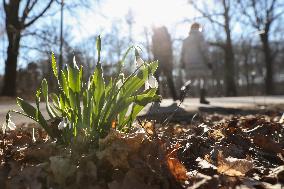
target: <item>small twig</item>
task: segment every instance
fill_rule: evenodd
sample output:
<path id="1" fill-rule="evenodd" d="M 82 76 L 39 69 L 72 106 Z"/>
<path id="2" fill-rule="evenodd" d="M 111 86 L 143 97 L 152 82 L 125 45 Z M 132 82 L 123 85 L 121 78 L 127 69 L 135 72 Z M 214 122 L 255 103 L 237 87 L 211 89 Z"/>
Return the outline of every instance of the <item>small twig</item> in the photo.
<path id="1" fill-rule="evenodd" d="M 189 80 L 181 87 L 180 92 L 180 102 L 176 109 L 173 111 L 171 115 L 166 118 L 162 124 L 163 125 L 164 123 L 166 127 L 170 121 L 170 119 L 174 116 L 176 112 L 180 107 L 182 103 L 183 103 L 187 93 L 188 93 L 188 92 L 190 88 L 191 80 Z"/>

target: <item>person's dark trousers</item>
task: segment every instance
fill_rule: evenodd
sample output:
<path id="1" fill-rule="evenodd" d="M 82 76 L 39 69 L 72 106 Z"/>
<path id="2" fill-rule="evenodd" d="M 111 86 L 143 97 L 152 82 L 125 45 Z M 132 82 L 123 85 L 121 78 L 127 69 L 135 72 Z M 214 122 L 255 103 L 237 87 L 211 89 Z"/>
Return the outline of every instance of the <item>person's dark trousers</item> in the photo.
<path id="1" fill-rule="evenodd" d="M 173 100 L 178 100 L 178 98 L 175 87 L 174 88 L 174 83 L 173 78 L 171 73 L 163 70 L 164 75 L 166 76 L 168 85 L 170 90 L 170 92 L 173 98 Z M 158 94 L 160 94 L 160 80 L 159 80 L 161 73 L 161 69 L 159 66 L 157 70 L 156 70 L 155 74 L 154 74 L 159 84 L 158 86 L 157 93 Z"/>
<path id="2" fill-rule="evenodd" d="M 173 100 L 178 100 L 178 97 L 175 87 L 172 74 L 170 71 L 166 71 L 163 73 L 165 73 L 167 80 L 168 85 L 170 90 L 170 92 L 172 96 Z"/>
<path id="3" fill-rule="evenodd" d="M 160 95 L 160 79 L 161 69 L 159 66 L 154 74 L 155 77 L 158 83 L 158 88 L 156 93 L 159 95 Z"/>
<path id="4" fill-rule="evenodd" d="M 210 104 L 208 103 L 210 102 L 205 99 L 206 95 L 206 90 L 203 88 L 201 88 L 200 91 L 200 103 L 205 104 Z"/>

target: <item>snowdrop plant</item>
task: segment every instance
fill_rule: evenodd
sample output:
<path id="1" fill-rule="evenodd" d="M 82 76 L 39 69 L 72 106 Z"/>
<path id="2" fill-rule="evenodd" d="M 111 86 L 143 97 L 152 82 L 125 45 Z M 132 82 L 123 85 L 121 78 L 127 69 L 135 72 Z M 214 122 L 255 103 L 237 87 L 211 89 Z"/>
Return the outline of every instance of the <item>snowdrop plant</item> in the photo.
<path id="1" fill-rule="evenodd" d="M 11 116 L 12 115 L 8 114 L 6 116 L 6 122 L 3 123 L 2 127 L 2 131 L 4 134 L 6 130 L 15 130 L 16 128 L 15 122 L 14 124 L 11 120 Z"/>
<path id="2" fill-rule="evenodd" d="M 35 107 L 18 97 L 17 102 L 23 112 L 12 111 L 28 117 L 39 123 L 45 130 L 51 138 L 55 139 L 59 142 L 66 144 L 71 144 L 82 138 L 87 142 L 98 141 L 98 139 L 106 136 L 109 132 L 111 128 L 126 132 L 129 130 L 138 114 L 148 103 L 160 100 L 160 96 L 156 95 L 158 85 L 153 75 L 158 67 L 158 61 L 147 63 L 142 60 L 136 47 L 130 47 L 125 54 L 123 58 L 119 63 L 117 73 L 108 83 L 105 82 L 103 72 L 100 55 L 101 47 L 100 35 L 97 39 L 97 46 L 98 60 L 94 72 L 90 77 L 88 81 L 83 81 L 83 66 L 78 67 L 75 58 L 72 65 L 68 65 L 62 70 L 58 70 L 54 55 L 52 53 L 52 65 L 53 73 L 58 82 L 58 93 L 49 93 L 47 80 L 43 79 L 41 86 L 36 93 L 36 105 Z M 128 54 L 134 49 L 135 51 L 135 59 L 137 66 L 136 70 L 126 78 L 123 73 L 124 62 Z M 50 119 L 55 120 L 59 120 L 59 124 L 54 126 L 49 124 L 40 111 L 39 106 L 42 96 L 45 102 L 45 106 Z M 6 119 L 8 124 L 10 119 Z M 143 89 L 146 84 L 146 90 Z"/>
<path id="3" fill-rule="evenodd" d="M 149 76 L 148 77 L 148 78 L 145 83 L 145 90 L 148 90 L 150 88 L 158 88 L 158 83 L 156 78 L 152 75 L 151 75 Z"/>
<path id="4" fill-rule="evenodd" d="M 145 82 L 145 90 L 147 90 L 151 88 L 158 88 L 158 82 L 156 78 L 154 77 L 153 73 L 150 73 L 148 76 L 148 77 Z M 135 53 L 135 59 L 136 65 L 137 67 L 141 67 L 145 64 L 141 57 L 140 56 L 138 51 L 136 48 Z"/>

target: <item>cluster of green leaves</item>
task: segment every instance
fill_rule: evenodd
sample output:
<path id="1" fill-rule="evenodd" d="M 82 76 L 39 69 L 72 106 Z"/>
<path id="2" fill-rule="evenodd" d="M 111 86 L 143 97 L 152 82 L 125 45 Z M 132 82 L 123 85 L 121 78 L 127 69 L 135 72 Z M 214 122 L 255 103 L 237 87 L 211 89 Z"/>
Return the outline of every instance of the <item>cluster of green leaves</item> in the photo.
<path id="1" fill-rule="evenodd" d="M 147 104 L 155 101 L 160 100 L 160 96 L 156 95 L 157 88 L 150 88 L 144 91 L 144 86 L 150 76 L 154 74 L 158 66 L 158 62 L 144 63 L 140 66 L 130 75 L 124 79 L 123 67 L 126 57 L 134 48 L 136 59 L 138 50 L 134 47 L 129 48 L 122 59 L 119 63 L 117 73 L 107 84 L 104 79 L 102 67 L 100 59 L 101 43 L 100 37 L 97 37 L 97 44 L 98 60 L 94 72 L 90 77 L 88 81 L 83 81 L 83 67 L 77 65 L 74 58 L 73 65 L 68 65 L 59 72 L 54 55 L 52 53 L 52 67 L 54 75 L 58 82 L 58 93 L 53 93 L 49 94 L 47 81 L 43 79 L 41 86 L 36 93 L 36 108 L 20 98 L 16 99 L 23 112 L 14 111 L 30 118 L 39 123 L 46 131 L 50 137 L 65 144 L 69 144 L 75 142 L 80 138 L 89 141 L 97 140 L 107 135 L 111 128 L 115 126 L 115 128 L 121 131 L 127 132 L 132 125 L 138 114 Z M 42 96 L 44 98 L 46 109 L 49 115 L 50 119 L 60 119 L 59 126 L 50 126 L 42 114 L 39 108 Z"/>

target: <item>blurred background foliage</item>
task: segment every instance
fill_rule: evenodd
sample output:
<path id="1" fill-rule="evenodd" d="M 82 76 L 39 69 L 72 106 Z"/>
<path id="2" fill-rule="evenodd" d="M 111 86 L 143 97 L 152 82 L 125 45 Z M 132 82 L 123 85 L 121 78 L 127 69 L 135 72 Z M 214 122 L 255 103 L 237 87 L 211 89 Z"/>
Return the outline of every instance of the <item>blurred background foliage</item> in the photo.
<path id="1" fill-rule="evenodd" d="M 213 78 L 210 79 L 208 91 L 209 96 L 245 95 L 284 94 L 284 38 L 283 34 L 284 30 L 284 2 L 280 0 L 214 0 L 210 1 L 172 0 L 143 1 L 131 0 L 98 0 L 94 1 L 88 0 L 50 0 L 46 1 L 32 0 L 2 0 L 0 7 L 0 85 L 1 95 L 10 96 L 20 95 L 28 97 L 32 95 L 43 77 L 47 78 L 52 90 L 52 74 L 50 55 L 52 50 L 59 61 L 62 54 L 62 64 L 70 64 L 75 54 L 79 64 L 87 68 L 84 77 L 90 76 L 95 68 L 97 59 L 96 55 L 95 42 L 96 37 L 101 33 L 104 46 L 102 50 L 103 61 L 102 65 L 107 78 L 111 77 L 115 72 L 117 64 L 128 47 L 134 44 L 142 47 L 144 59 L 149 61 L 153 60 L 152 45 L 153 26 L 165 25 L 168 29 L 171 36 L 174 57 L 173 62 L 174 67 L 173 74 L 177 89 L 181 87 L 183 82 L 181 75 L 180 56 L 182 41 L 188 34 L 190 26 L 194 21 L 202 24 L 204 36 L 209 45 L 209 55 L 213 68 Z M 163 96 L 168 98 L 169 94 L 167 83 L 162 75 L 160 89 Z M 126 67 L 128 72 L 134 71 L 134 57 L 127 60 Z M 193 84 L 192 96 L 196 95 Z M 227 91 L 235 91 L 231 95 Z"/>

